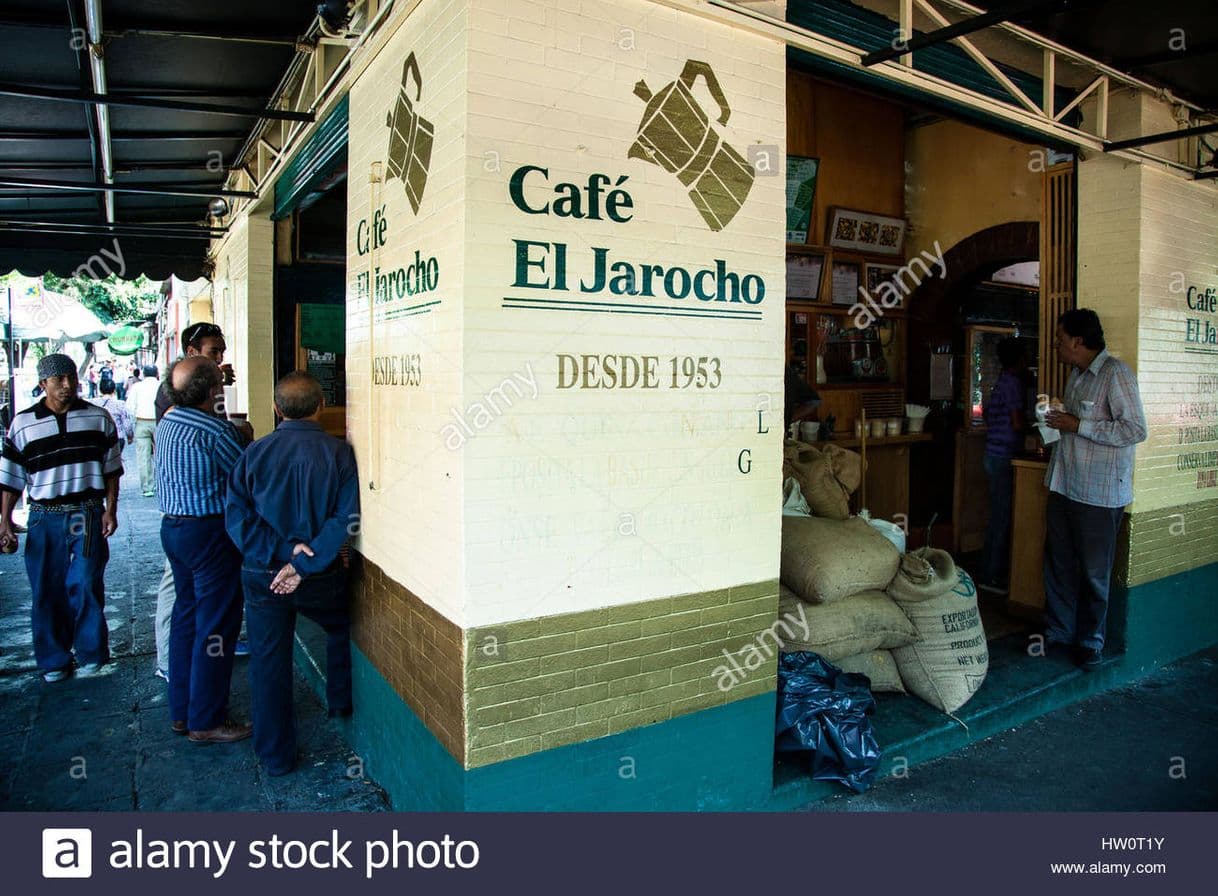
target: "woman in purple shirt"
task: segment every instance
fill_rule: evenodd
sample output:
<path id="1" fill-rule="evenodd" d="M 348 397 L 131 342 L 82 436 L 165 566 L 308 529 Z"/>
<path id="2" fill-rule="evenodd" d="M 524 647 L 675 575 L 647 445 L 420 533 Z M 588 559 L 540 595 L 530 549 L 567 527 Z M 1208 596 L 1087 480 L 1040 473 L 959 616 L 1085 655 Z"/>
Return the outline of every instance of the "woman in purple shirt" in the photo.
<path id="1" fill-rule="evenodd" d="M 990 502 L 990 512 L 985 541 L 982 579 L 978 584 L 987 590 L 1006 594 L 1009 562 L 1009 542 L 1013 475 L 1010 463 L 1022 440 L 1025 424 L 1024 410 L 1025 392 L 1021 375 L 1026 367 L 1024 351 L 1018 338 L 1009 337 L 998 343 L 997 352 L 1003 370 L 984 405 L 984 418 L 987 426 L 985 455 L 982 463 L 987 476 Z"/>

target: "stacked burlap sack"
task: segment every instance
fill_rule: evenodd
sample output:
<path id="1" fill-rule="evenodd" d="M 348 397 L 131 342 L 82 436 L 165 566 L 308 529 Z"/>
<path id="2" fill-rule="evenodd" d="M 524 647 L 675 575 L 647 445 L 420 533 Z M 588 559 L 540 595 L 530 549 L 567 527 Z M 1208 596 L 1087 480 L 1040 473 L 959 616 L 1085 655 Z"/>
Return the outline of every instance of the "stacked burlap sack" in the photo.
<path id="1" fill-rule="evenodd" d="M 957 568 L 951 556 L 946 551 L 924 548 L 906 554 L 901 560 L 899 569 L 887 589 L 887 594 L 905 614 L 917 632 L 916 640 L 894 650 L 893 655 L 902 681 L 908 690 L 937 708 L 951 714 L 964 705 L 981 686 L 988 670 L 988 648 L 977 603 L 976 589 L 968 573 Z"/>
<path id="2" fill-rule="evenodd" d="M 820 448 L 799 441 L 787 440 L 784 445 L 783 479 L 795 478 L 812 514 L 829 519 L 844 520 L 849 516 L 849 497 L 861 484 L 862 472 L 860 456 L 837 445 L 828 444 Z"/>
<path id="3" fill-rule="evenodd" d="M 811 651 L 845 670 L 865 673 L 872 680 L 872 690 L 904 692 L 889 650 L 913 644 L 919 636 L 915 627 L 885 591 L 896 573 L 901 557 L 895 546 L 861 518 L 839 520 L 789 515 L 783 517 L 779 618 L 792 620 L 796 636 L 783 643 L 783 652 Z"/>

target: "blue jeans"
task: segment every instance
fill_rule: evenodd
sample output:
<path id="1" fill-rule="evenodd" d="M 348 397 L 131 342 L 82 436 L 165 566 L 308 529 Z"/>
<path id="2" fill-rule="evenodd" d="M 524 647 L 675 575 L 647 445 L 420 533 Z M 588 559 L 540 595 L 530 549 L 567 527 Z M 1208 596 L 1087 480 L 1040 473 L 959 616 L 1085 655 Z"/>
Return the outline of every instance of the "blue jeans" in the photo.
<path id="1" fill-rule="evenodd" d="M 983 456 L 983 467 L 987 476 L 990 510 L 984 546 L 983 574 L 987 582 L 997 584 L 1006 581 L 1009 565 L 1011 513 L 1012 507 L 1013 473 L 1010 458 L 987 455 Z"/>
<path id="2" fill-rule="evenodd" d="M 1050 492 L 1046 508 L 1046 532 L 1044 565 L 1045 605 L 1045 636 L 1048 641 L 1102 650 L 1104 645 L 1110 581 L 1115 555 L 1116 542 L 1124 508 L 1099 507 L 1071 500 L 1056 492 Z"/>
<path id="3" fill-rule="evenodd" d="M 168 689 L 171 719 L 186 721 L 189 731 L 202 731 L 221 726 L 228 717 L 228 699 L 236 646 L 242 618 L 242 598 L 240 586 L 240 555 L 226 533 L 223 516 L 190 518 L 163 517 L 160 538 L 173 572 L 176 594 L 170 630 L 169 667 L 172 671 Z"/>
<path id="4" fill-rule="evenodd" d="M 305 577 L 292 595 L 276 595 L 269 590 L 276 571 L 245 569 L 241 572 L 246 604 L 246 623 L 250 654 L 250 677 L 254 750 L 269 775 L 286 774 L 293 766 L 296 754 L 296 736 L 293 697 L 293 649 L 296 615 L 301 613 L 321 626 L 326 634 L 326 683 L 328 707 L 331 715 L 348 714 L 352 707 L 350 633 L 350 615 L 346 599 L 347 579 L 345 571 L 339 570 Z"/>
<path id="5" fill-rule="evenodd" d="M 33 594 L 31 617 L 35 654 L 39 670 L 45 673 L 71 667 L 73 647 L 81 663 L 103 663 L 109 660 L 108 629 L 104 614 L 105 595 L 104 574 L 109 555 L 108 542 L 101 534 L 101 506 L 66 512 L 49 512 L 31 502 L 24 558 Z"/>

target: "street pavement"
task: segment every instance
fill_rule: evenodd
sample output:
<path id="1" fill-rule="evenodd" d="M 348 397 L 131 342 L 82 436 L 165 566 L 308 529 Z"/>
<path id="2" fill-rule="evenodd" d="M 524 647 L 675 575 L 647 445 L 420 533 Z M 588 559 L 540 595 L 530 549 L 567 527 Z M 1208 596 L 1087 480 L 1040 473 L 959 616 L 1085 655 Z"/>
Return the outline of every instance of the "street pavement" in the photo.
<path id="1" fill-rule="evenodd" d="M 47 684 L 36 671 L 30 627 L 30 591 L 21 553 L 0 556 L 0 757 L 0 811 L 31 810 L 252 811 L 385 811 L 388 807 L 383 790 L 362 776 L 362 765 L 343 741 L 336 723 L 328 720 L 324 706 L 298 673 L 295 698 L 300 752 L 296 771 L 274 779 L 261 773 L 249 740 L 229 745 L 198 745 L 170 732 L 165 682 L 155 676 L 154 609 L 165 558 L 159 540 L 160 515 L 155 498 L 140 497 L 134 447 L 128 446 L 124 458 L 126 471 L 121 484 L 118 530 L 110 540 L 111 556 L 106 573 L 107 607 L 113 662 L 99 676 Z M 233 717 L 249 720 L 248 659 L 236 659 L 230 703 Z"/>
<path id="2" fill-rule="evenodd" d="M 1218 648 L 1211 648 L 1158 670 L 1144 679 L 1054 711 L 1026 724 L 968 746 L 940 759 L 909 768 L 903 776 L 887 776 L 862 795 L 843 793 L 808 808 L 814 811 L 886 812 L 930 812 L 1207 811 L 1218 810 Z"/>

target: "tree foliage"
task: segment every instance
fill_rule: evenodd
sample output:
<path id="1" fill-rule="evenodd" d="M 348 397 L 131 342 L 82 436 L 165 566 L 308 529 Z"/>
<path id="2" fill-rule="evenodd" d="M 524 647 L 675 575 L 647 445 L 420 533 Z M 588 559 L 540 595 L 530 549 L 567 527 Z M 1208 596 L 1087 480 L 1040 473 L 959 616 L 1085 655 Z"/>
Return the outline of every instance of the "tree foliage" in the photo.
<path id="1" fill-rule="evenodd" d="M 119 323 L 145 318 L 156 310 L 160 296 L 160 283 L 141 275 L 134 280 L 122 280 L 112 274 L 101 281 L 86 277 L 61 278 L 48 272 L 42 279 L 44 287 L 49 290 L 78 298 L 82 304 L 106 323 Z"/>

